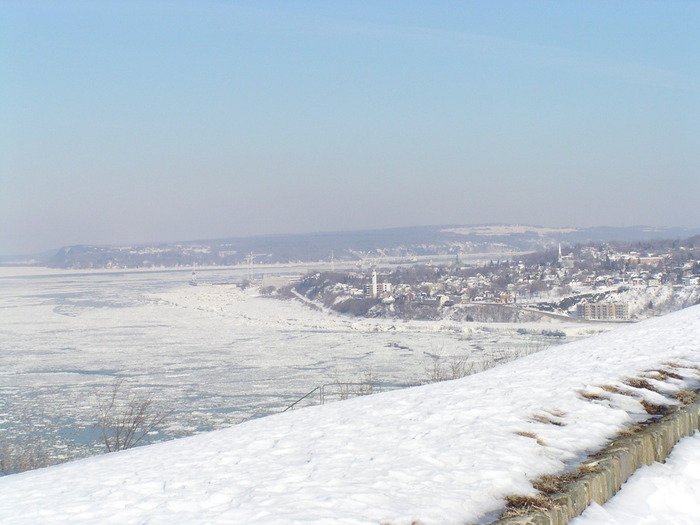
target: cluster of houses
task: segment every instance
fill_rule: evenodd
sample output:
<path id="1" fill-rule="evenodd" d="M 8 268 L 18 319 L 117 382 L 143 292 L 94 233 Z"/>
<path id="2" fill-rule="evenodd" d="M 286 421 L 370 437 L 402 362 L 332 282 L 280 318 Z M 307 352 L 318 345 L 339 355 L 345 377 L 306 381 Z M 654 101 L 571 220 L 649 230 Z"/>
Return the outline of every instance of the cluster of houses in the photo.
<path id="1" fill-rule="evenodd" d="M 466 303 L 493 303 L 531 306 L 561 298 L 616 289 L 620 287 L 689 286 L 700 286 L 700 260 L 680 260 L 677 253 L 644 255 L 631 251 L 619 253 L 605 245 L 582 247 L 565 255 L 560 251 L 549 257 L 533 257 L 519 261 L 508 260 L 492 262 L 479 266 L 463 266 L 458 258 L 454 264 L 419 269 L 408 267 L 353 273 L 343 283 L 334 283 L 332 293 L 338 296 L 371 299 L 390 304 L 398 301 L 438 307 Z M 583 318 L 606 320 L 625 320 L 630 318 L 629 306 L 625 303 L 591 301 L 572 306 L 574 314 Z"/>

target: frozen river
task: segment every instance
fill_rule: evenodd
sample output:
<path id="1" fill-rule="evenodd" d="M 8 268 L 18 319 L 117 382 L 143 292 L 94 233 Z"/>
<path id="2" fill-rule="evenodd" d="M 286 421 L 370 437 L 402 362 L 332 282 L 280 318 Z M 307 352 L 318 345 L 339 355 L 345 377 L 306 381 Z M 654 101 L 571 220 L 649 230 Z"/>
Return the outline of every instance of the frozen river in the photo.
<path id="1" fill-rule="evenodd" d="M 17 443 L 28 438 L 45 442 L 52 449 L 81 447 L 83 455 L 95 450 L 97 403 L 109 392 L 118 377 L 130 391 L 152 394 L 163 410 L 172 411 L 163 434 L 154 439 L 176 437 L 228 426 L 247 419 L 281 411 L 312 389 L 325 383 L 328 400 L 342 388 L 336 384 L 372 378 L 384 389 L 427 382 L 434 373 L 436 362 L 448 370 L 457 361 L 475 370 L 608 328 L 576 324 L 523 325 L 358 319 L 312 309 L 298 302 L 260 296 L 254 289 L 242 290 L 235 284 L 247 275 L 245 269 L 198 271 L 198 286 L 189 286 L 190 271 L 108 272 L 97 273 L 0 268 L 0 440 Z M 542 335 L 542 330 L 563 330 L 568 338 L 554 338 Z M 304 402 L 319 403 L 318 392 Z"/>

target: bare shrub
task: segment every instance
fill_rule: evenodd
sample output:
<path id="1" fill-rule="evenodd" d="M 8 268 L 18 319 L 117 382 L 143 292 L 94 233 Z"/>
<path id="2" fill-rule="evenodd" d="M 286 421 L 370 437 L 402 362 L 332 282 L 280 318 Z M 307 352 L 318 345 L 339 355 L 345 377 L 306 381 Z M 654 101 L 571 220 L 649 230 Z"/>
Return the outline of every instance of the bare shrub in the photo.
<path id="1" fill-rule="evenodd" d="M 3 441 L 0 444 L 0 473 L 3 475 L 8 475 L 48 466 L 57 462 L 56 460 L 52 460 L 47 452 L 40 446 L 34 443 L 27 443 L 15 444 Z"/>
<path id="2" fill-rule="evenodd" d="M 144 441 L 150 433 L 154 432 L 162 425 L 169 414 L 155 405 L 153 394 L 140 395 L 126 390 L 122 379 L 114 382 L 110 395 L 98 402 L 97 409 L 97 418 L 102 440 L 107 452 L 129 449 Z"/>
<path id="3" fill-rule="evenodd" d="M 460 358 L 454 358 L 450 361 L 449 365 L 450 375 L 451 379 L 456 379 L 460 378 L 465 377 L 473 373 L 474 365 L 473 363 L 469 363 L 466 357 Z"/>
<path id="4" fill-rule="evenodd" d="M 429 380 L 431 382 L 437 382 L 445 380 L 443 374 L 442 359 L 440 355 L 431 355 L 432 360 L 428 370 Z"/>
<path id="5" fill-rule="evenodd" d="M 360 378 L 350 381 L 344 381 L 337 377 L 332 385 L 336 391 L 339 400 L 344 400 L 356 397 L 370 395 L 381 392 L 380 382 L 374 373 L 370 371 L 362 372 Z"/>
<path id="6" fill-rule="evenodd" d="M 475 363 L 469 360 L 466 356 L 462 357 L 453 357 L 448 362 L 444 362 L 443 358 L 437 354 L 430 354 L 432 360 L 428 369 L 428 382 L 436 382 L 459 379 L 476 373 L 475 367 Z"/>

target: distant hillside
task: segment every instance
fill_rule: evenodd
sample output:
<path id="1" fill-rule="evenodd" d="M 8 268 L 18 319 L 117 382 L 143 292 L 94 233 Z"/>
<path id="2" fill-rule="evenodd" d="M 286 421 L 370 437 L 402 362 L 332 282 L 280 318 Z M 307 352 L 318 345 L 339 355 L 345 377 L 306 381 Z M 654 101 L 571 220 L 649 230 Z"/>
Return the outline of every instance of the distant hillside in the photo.
<path id="1" fill-rule="evenodd" d="M 395 258 L 483 253 L 492 254 L 535 251 L 555 247 L 558 243 L 569 244 L 610 241 L 642 241 L 654 239 L 678 239 L 700 234 L 700 229 L 635 227 L 555 228 L 525 225 L 490 224 L 486 225 L 468 225 L 428 226 L 345 232 L 331 232 L 304 234 L 275 235 L 156 244 L 111 246 L 84 245 L 63 247 L 55 253 L 37 260 L 35 264 L 58 268 L 109 268 L 170 267 L 198 265 L 234 265 L 246 263 L 250 257 L 258 264 L 330 261 L 332 257 L 337 261 L 360 261 L 364 259 Z"/>

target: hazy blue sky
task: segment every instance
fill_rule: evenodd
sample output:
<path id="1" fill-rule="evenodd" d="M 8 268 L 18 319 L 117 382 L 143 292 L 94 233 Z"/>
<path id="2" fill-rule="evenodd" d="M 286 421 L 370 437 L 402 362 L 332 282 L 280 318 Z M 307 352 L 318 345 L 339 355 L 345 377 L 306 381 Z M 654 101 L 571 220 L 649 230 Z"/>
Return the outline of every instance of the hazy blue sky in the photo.
<path id="1" fill-rule="evenodd" d="M 216 1 L 0 0 L 0 253 L 22 253 L 81 243 L 105 244 L 433 224 L 511 222 L 559 226 L 621 225 L 700 226 L 700 1 L 530 0 L 384 1 Z"/>

